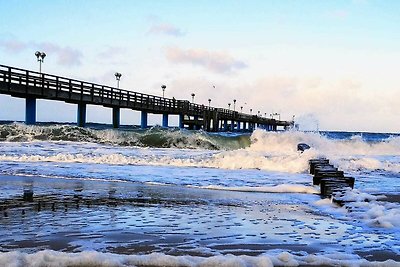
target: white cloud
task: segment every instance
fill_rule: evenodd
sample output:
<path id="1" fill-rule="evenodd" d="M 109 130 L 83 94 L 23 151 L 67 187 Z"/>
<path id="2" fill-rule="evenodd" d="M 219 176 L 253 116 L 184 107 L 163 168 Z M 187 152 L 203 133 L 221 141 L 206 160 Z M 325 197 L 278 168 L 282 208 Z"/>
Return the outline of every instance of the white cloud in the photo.
<path id="1" fill-rule="evenodd" d="M 185 35 L 186 33 L 185 34 L 182 30 L 175 26 L 167 23 L 159 23 L 157 24 L 153 24 L 150 28 L 148 32 L 148 33 L 153 34 L 163 34 L 176 37 L 181 37 Z"/>
<path id="2" fill-rule="evenodd" d="M 247 67 L 247 65 L 242 61 L 235 59 L 231 56 L 226 53 L 220 52 L 212 52 L 202 49 L 190 49 L 186 50 L 175 47 L 170 47 L 165 50 L 165 55 L 168 61 L 174 63 L 183 63 L 190 64 L 203 67 L 213 72 L 218 73 L 222 73 L 227 74 Z"/>
<path id="3" fill-rule="evenodd" d="M 66 66 L 70 66 L 81 65 L 81 60 L 83 56 L 82 52 L 80 50 L 69 47 L 70 46 L 63 47 L 53 43 L 45 42 L 47 43 L 26 42 L 20 41 L 16 39 L 10 39 L 6 40 L 0 40 L 0 47 L 4 49 L 7 52 L 16 53 L 24 51 L 29 49 L 33 50 L 37 50 L 44 51 L 47 55 L 54 54 L 56 57 L 56 61 L 59 65 Z"/>

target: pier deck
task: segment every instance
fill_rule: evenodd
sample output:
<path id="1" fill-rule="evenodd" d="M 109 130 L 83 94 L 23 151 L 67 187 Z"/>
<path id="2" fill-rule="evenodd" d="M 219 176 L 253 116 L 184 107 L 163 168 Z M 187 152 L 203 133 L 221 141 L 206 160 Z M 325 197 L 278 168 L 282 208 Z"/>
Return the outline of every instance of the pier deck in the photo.
<path id="1" fill-rule="evenodd" d="M 7 66 L 0 64 L 0 93 L 26 99 L 26 106 L 25 123 L 30 124 L 36 123 L 36 99 L 46 99 L 78 104 L 77 122 L 79 126 L 85 126 L 86 120 L 86 105 L 101 105 L 113 109 L 113 124 L 115 128 L 119 128 L 120 109 L 123 108 L 141 111 L 141 128 L 147 128 L 147 113 L 163 114 L 162 126 L 168 127 L 168 115 L 180 115 L 179 125 L 182 129 L 185 125 L 192 129 L 203 129 L 207 131 L 250 130 L 260 127 L 269 130 L 276 130 L 280 126 L 286 129 L 291 126 L 293 122 L 277 120 L 239 112 L 227 109 L 213 107 L 192 103 L 186 100 L 178 100 L 174 98 L 168 98 L 141 93 L 74 79 Z"/>

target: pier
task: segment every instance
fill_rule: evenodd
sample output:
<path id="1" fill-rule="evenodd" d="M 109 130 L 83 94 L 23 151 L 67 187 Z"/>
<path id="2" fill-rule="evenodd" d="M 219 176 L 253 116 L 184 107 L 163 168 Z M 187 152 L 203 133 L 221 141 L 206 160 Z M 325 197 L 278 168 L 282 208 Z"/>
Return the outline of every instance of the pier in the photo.
<path id="1" fill-rule="evenodd" d="M 36 123 L 36 99 L 43 99 L 61 101 L 77 104 L 77 126 L 85 127 L 87 105 L 100 105 L 112 109 L 112 123 L 114 128 L 118 128 L 120 124 L 120 112 L 122 108 L 135 110 L 141 112 L 140 126 L 144 129 L 148 127 L 148 114 L 162 114 L 162 127 L 169 127 L 169 115 L 179 115 L 179 128 L 186 128 L 194 130 L 202 129 L 209 132 L 230 131 L 251 131 L 257 128 L 261 128 L 270 131 L 275 131 L 279 128 L 287 129 L 293 126 L 293 121 L 283 121 L 240 112 L 228 109 L 213 107 L 189 102 L 188 100 L 180 100 L 151 95 L 78 80 L 8 66 L 0 65 L 0 94 L 4 94 L 25 99 L 25 123 L 31 125 Z"/>

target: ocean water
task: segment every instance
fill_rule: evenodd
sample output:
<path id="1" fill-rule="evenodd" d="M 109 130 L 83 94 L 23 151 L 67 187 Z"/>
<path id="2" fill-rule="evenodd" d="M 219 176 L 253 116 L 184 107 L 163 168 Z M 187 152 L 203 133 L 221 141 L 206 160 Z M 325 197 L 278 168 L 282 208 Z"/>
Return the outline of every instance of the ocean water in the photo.
<path id="1" fill-rule="evenodd" d="M 11 266 L 84 266 L 89 264 L 108 266 L 294 266 L 299 265 L 400 266 L 400 135 L 384 133 L 316 132 L 267 132 L 259 129 L 251 133 L 212 133 L 155 127 L 147 130 L 124 128 L 116 130 L 103 125 L 81 128 L 70 125 L 47 124 L 35 126 L 14 123 L 0 125 L 0 201 L 7 214 L 0 217 L 0 265 Z M 326 157 L 349 176 L 356 177 L 355 189 L 346 193 L 346 207 L 337 206 L 319 196 L 319 188 L 312 185 L 312 177 L 308 172 L 308 159 Z M 27 189 L 32 190 L 35 195 L 54 202 L 53 209 L 32 207 L 21 213 L 21 208 L 6 208 Z M 306 143 L 312 147 L 303 153 L 297 151 L 297 143 Z M 72 210 L 68 197 L 80 199 L 82 204 Z"/>

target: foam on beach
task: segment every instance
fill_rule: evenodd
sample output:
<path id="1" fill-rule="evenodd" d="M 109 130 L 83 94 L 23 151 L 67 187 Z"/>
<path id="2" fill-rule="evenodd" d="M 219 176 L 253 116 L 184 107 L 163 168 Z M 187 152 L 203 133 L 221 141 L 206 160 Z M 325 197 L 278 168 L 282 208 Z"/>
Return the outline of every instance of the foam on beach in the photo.
<path id="1" fill-rule="evenodd" d="M 58 252 L 49 250 L 45 250 L 30 254 L 24 253 L 16 251 L 12 252 L 0 253 L 0 265 L 11 267 L 30 267 L 45 266 L 49 267 L 86 266 L 113 267 L 141 266 L 188 267 L 212 267 L 216 266 L 227 267 L 251 267 L 294 266 L 304 265 L 311 266 L 320 266 L 385 267 L 393 267 L 400 266 L 400 263 L 393 260 L 380 261 L 368 261 L 355 255 L 341 253 L 320 255 L 295 255 L 288 252 L 278 252 L 256 256 L 246 256 L 220 255 L 209 257 L 183 256 L 173 256 L 160 253 L 154 253 L 146 255 L 121 255 L 91 251 L 72 253 Z"/>

